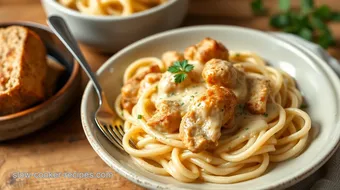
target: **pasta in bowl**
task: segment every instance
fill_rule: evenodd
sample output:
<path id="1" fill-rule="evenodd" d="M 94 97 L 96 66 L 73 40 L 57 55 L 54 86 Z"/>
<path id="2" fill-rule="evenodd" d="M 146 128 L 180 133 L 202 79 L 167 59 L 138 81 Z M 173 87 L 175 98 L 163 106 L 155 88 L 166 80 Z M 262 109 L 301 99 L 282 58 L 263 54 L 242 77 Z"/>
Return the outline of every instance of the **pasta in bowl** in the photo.
<path id="1" fill-rule="evenodd" d="M 91 114 L 96 108 L 95 94 L 89 84 L 85 90 L 82 102 L 82 121 L 85 133 L 92 147 L 107 164 L 129 180 L 148 188 L 157 189 L 246 189 L 250 187 L 254 189 L 283 188 L 296 183 L 309 175 L 320 167 L 330 157 L 337 146 L 340 136 L 338 116 L 339 104 L 338 80 L 333 72 L 312 54 L 300 47 L 293 46 L 261 32 L 235 27 L 209 26 L 200 26 L 171 31 L 150 37 L 133 44 L 108 60 L 97 72 L 106 93 L 111 99 L 112 105 L 125 121 L 124 147 L 127 152 L 120 152 L 101 134 L 91 119 Z M 315 85 L 314 78 L 318 78 L 319 85 Z M 303 105 L 308 105 L 307 109 L 302 109 Z M 327 99 L 319 98 L 327 95 Z"/>
<path id="2" fill-rule="evenodd" d="M 127 16 L 137 12 L 145 11 L 146 10 L 167 2 L 167 0 L 77 0 L 57 0 L 60 4 L 64 6 L 78 11 L 84 14 L 93 15 L 106 15 L 123 16 Z"/>
<path id="3" fill-rule="evenodd" d="M 303 102 L 301 94 L 292 77 L 285 72 L 267 65 L 264 60 L 254 53 L 231 52 L 221 43 L 210 38 L 206 38 L 197 44 L 186 48 L 184 54 L 174 51 L 165 52 L 161 59 L 155 57 L 138 59 L 127 68 L 124 74 L 124 83 L 115 105 L 116 110 L 125 121 L 124 127 L 125 133 L 123 140 L 123 147 L 141 167 L 153 173 L 161 175 L 170 175 L 176 179 L 185 182 L 194 182 L 198 180 L 216 183 L 233 183 L 247 180 L 258 177 L 264 173 L 271 162 L 281 162 L 296 156 L 303 151 L 307 143 L 308 133 L 311 127 L 311 121 L 309 115 L 300 108 Z"/>
<path id="4" fill-rule="evenodd" d="M 76 40 L 96 51 L 111 53 L 116 52 L 122 48 L 130 44 L 147 36 L 177 27 L 181 24 L 186 15 L 188 8 L 189 0 L 169 0 L 165 1 L 161 0 L 76 0 L 41 0 L 42 5 L 48 17 L 56 15 L 61 17 L 65 20 Z"/>

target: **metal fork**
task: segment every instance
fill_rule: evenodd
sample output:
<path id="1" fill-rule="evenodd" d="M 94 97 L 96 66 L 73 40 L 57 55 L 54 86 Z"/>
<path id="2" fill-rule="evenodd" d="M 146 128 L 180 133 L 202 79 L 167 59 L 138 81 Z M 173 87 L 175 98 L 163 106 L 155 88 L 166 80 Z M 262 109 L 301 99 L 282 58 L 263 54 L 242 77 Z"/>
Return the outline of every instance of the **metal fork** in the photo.
<path id="1" fill-rule="evenodd" d="M 95 114 L 95 121 L 98 127 L 107 138 L 117 147 L 123 150 L 122 141 L 124 135 L 124 131 L 122 128 L 123 122 L 116 113 L 112 110 L 107 101 L 107 99 L 95 75 L 86 61 L 78 46 L 76 41 L 72 35 L 67 25 L 64 20 L 60 17 L 56 16 L 49 17 L 47 22 L 53 31 L 71 53 L 81 66 L 92 82 L 99 99 L 99 107 Z"/>

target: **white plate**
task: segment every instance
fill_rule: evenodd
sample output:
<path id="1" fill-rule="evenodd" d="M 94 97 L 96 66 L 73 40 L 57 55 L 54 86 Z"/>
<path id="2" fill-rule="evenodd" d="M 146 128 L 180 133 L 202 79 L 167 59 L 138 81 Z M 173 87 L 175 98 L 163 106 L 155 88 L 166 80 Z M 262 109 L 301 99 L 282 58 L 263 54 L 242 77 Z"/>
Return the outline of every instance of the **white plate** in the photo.
<path id="1" fill-rule="evenodd" d="M 104 90 L 112 103 L 120 91 L 124 69 L 132 62 L 138 58 L 150 56 L 160 56 L 165 50 L 175 50 L 182 51 L 188 46 L 196 43 L 205 37 L 210 37 L 222 42 L 229 50 L 240 51 L 245 50 L 255 52 L 266 59 L 270 64 L 287 72 L 295 78 L 309 106 L 307 111 L 312 119 L 311 143 L 303 153 L 296 158 L 271 166 L 264 175 L 258 178 L 244 182 L 233 184 L 217 184 L 207 183 L 199 184 L 179 182 L 172 178 L 155 175 L 144 170 L 134 164 L 128 155 L 115 148 L 101 133 L 94 124 L 93 116 L 97 106 L 97 98 L 91 85 L 88 84 L 83 96 L 81 110 L 83 128 L 90 143 L 99 156 L 111 167 L 123 176 L 136 183 L 147 188 L 156 189 L 221 189 L 225 190 L 232 189 L 259 189 L 284 188 L 294 184 L 303 179 L 322 166 L 337 148 L 340 136 L 340 104 L 340 83 L 335 74 L 326 63 L 304 48 L 291 45 L 265 33 L 249 29 L 229 26 L 199 26 L 174 30 L 152 36 L 137 42 L 129 46 L 113 56 L 99 69 L 98 74 Z"/>

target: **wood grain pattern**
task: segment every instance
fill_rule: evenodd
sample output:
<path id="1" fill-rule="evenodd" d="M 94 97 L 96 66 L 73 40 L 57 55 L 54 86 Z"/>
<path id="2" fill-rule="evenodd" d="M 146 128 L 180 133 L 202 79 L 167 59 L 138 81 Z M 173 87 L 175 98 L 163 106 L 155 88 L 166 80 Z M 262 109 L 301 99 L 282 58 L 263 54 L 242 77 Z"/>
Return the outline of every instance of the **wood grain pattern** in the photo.
<path id="1" fill-rule="evenodd" d="M 77 104 L 62 118 L 54 124 L 28 136 L 18 139 L 5 142 L 0 144 L 0 189 L 10 190 L 15 189 L 116 189 L 126 190 L 142 188 L 130 182 L 117 174 L 102 161 L 91 148 L 83 132 L 80 120 L 80 99 Z M 250 11 L 249 4 L 250 0 L 192 0 L 189 13 L 183 25 L 185 26 L 203 24 L 227 24 L 243 26 L 264 30 L 272 30 L 268 25 L 268 18 L 264 17 L 253 17 Z M 46 19 L 39 0 L 0 0 L 0 22 L 23 20 L 31 21 L 46 24 Z M 86 179 L 64 178 L 38 179 L 34 178 L 26 179 L 14 179 L 11 174 L 14 172 L 48 172 L 112 172 L 113 177 L 105 179 Z M 93 70 L 98 69 L 104 61 L 111 56 L 89 51 L 86 47 L 81 47 L 85 55 Z M 332 6 L 335 10 L 340 10 L 340 4 L 338 0 L 317 0 L 317 4 L 325 3 Z M 340 43 L 340 23 L 334 23 L 331 26 L 339 45 Z M 276 0 L 265 0 L 266 5 L 272 8 L 272 11 L 276 12 Z M 339 46 L 330 49 L 330 52 L 340 59 Z M 84 88 L 87 81 L 86 75 L 82 72 L 82 87 Z M 299 5 L 294 3 L 293 6 Z"/>

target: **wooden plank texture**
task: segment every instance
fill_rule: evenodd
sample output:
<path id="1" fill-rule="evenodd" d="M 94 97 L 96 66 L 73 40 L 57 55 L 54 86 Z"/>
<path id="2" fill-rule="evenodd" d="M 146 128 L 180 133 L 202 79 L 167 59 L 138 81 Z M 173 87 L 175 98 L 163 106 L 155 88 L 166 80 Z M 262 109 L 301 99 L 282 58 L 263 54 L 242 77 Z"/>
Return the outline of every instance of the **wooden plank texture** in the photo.
<path id="1" fill-rule="evenodd" d="M 78 104 L 56 123 L 28 136 L 14 140 L 0 143 L 0 189 L 32 189 L 36 190 L 41 189 L 119 189 L 123 190 L 138 189 L 142 188 L 130 182 L 116 173 L 103 162 L 95 153 L 87 141 L 82 129 L 79 110 L 80 108 L 80 99 Z M 264 30 L 272 30 L 268 25 L 268 17 L 254 17 L 251 13 L 249 6 L 250 0 L 192 0 L 190 7 L 189 13 L 182 26 L 205 24 L 226 24 L 242 26 Z M 39 0 L 0 0 L 0 22 L 4 22 L 24 20 L 46 24 L 46 18 Z M 112 172 L 111 178 L 91 179 L 62 178 L 40 179 L 35 178 L 23 179 L 14 179 L 11 175 L 15 172 Z M 98 69 L 103 62 L 111 56 L 92 52 L 84 47 L 81 47 L 93 70 Z M 340 10 L 340 4 L 339 0 L 317 0 L 317 4 L 324 3 L 330 5 L 333 9 Z M 340 44 L 340 23 L 333 23 L 331 27 L 335 35 L 338 44 Z M 270 7 L 272 12 L 277 11 L 277 0 L 265 0 L 265 4 Z M 340 58 L 339 50 L 339 46 L 330 49 L 329 51 L 338 58 Z M 82 83 L 83 89 L 87 81 L 86 76 L 82 72 Z M 298 6 L 298 1 L 294 1 L 293 6 Z"/>

